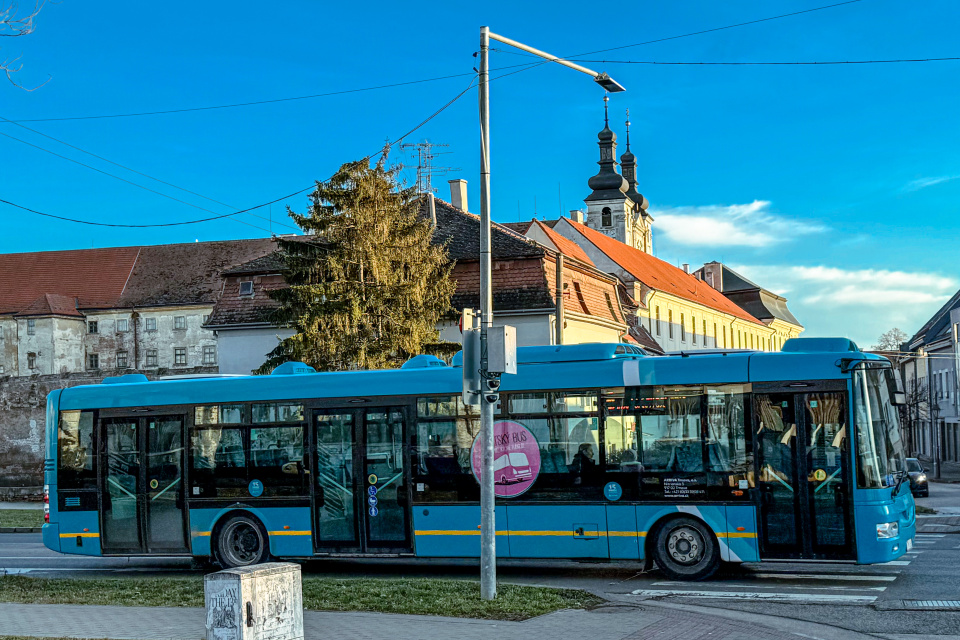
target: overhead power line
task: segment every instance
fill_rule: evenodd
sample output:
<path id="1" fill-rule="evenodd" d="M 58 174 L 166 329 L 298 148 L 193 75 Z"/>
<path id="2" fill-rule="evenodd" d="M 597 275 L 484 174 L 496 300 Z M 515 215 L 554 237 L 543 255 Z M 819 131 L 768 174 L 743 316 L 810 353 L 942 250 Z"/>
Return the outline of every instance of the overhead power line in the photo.
<path id="1" fill-rule="evenodd" d="M 18 127 L 118 167 L 149 179 L 203 199 L 230 208 L 236 208 L 230 205 L 155 177 L 119 163 L 115 162 L 104 157 L 19 123 L 0 116 L 0 122 L 8 122 Z M 100 170 L 49 150 L 4 133 L 0 133 L 2 135 L 69 161 L 94 170 L 137 187 L 190 206 L 211 213 L 215 213 L 214 211 L 171 197 L 115 175 Z M 240 220 L 233 221 L 269 232 L 272 230 Z M 272 219 L 249 212 L 250 215 L 272 223 Z M 297 229 L 289 224 L 277 222 L 278 225 L 293 229 Z"/>
<path id="2" fill-rule="evenodd" d="M 41 216 L 58 220 L 93 226 L 120 228 L 151 228 L 181 226 L 206 222 L 227 218 L 252 211 L 287 199 L 313 189 L 315 184 L 287 195 L 255 206 L 225 214 L 195 220 L 167 223 L 143 224 L 126 224 L 108 223 L 84 220 L 42 212 L 4 199 L 0 199 L 1 203 Z M 473 87 L 476 77 L 474 77 L 466 88 L 421 122 L 398 138 L 392 144 L 396 144 L 415 132 L 439 115 L 457 101 Z M 42 148 L 4 133 L 0 134 L 31 146 L 121 180 L 125 182 L 130 182 L 91 166 Z M 130 183 L 163 196 L 203 210 L 210 211 L 197 206 L 177 199 L 134 183 Z M 368 154 L 365 158 L 371 158 L 376 153 Z"/>
<path id="3" fill-rule="evenodd" d="M 618 60 L 599 60 L 579 58 L 572 58 L 572 60 L 579 62 L 614 64 L 661 65 L 704 65 L 727 66 L 776 65 L 856 65 L 902 63 L 913 63 L 947 61 L 958 61 L 960 57 L 942 57 L 940 58 L 927 58 L 868 60 L 829 61 L 728 61 L 640 61 Z"/>
<path id="4" fill-rule="evenodd" d="M 658 43 L 746 26 L 795 16 L 857 3 L 864 0 L 846 0 L 846 1 L 778 15 L 712 28 L 670 36 L 624 45 L 570 55 L 560 57 L 569 60 L 579 59 L 589 55 Z M 498 76 L 494 80 L 519 73 L 552 62 L 547 59 L 539 62 L 533 63 L 527 68 L 517 70 Z"/>

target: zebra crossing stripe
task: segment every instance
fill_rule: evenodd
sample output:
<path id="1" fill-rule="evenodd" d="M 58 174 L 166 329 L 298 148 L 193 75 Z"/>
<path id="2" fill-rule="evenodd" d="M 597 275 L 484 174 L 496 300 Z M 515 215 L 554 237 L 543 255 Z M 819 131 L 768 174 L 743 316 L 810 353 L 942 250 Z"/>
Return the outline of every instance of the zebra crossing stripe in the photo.
<path id="1" fill-rule="evenodd" d="M 894 575 L 879 575 L 873 574 L 869 575 L 849 574 L 812 574 L 790 573 L 756 573 L 749 576 L 753 578 L 770 579 L 797 579 L 816 580 L 839 581 L 882 581 L 891 582 L 896 580 L 898 576 Z"/>
<path id="2" fill-rule="evenodd" d="M 682 597 L 700 599 L 730 599 L 780 601 L 829 604 L 834 603 L 846 603 L 869 604 L 877 600 L 877 596 L 804 593 L 776 593 L 725 591 L 688 590 L 671 590 L 640 589 L 630 592 L 634 595 L 644 597 Z"/>

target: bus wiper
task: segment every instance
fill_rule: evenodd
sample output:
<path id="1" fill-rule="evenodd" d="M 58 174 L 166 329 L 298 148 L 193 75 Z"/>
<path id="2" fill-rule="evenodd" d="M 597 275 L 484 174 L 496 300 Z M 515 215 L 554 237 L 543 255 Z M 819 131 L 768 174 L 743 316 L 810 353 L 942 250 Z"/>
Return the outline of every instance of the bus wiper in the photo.
<path id="1" fill-rule="evenodd" d="M 892 494 L 892 499 L 896 499 L 900 488 L 904 480 L 908 475 L 905 471 L 898 471 L 899 475 L 898 478 L 897 483 L 894 488 Z"/>

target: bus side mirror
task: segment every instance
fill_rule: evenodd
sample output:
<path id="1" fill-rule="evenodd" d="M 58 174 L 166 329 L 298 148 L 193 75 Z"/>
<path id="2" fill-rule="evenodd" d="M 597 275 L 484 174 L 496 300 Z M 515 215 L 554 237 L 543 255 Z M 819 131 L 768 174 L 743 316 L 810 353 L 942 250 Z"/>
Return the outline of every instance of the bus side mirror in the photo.
<path id="1" fill-rule="evenodd" d="M 904 406 L 907 404 L 906 395 L 903 391 L 897 391 L 891 394 L 891 403 L 895 406 Z"/>

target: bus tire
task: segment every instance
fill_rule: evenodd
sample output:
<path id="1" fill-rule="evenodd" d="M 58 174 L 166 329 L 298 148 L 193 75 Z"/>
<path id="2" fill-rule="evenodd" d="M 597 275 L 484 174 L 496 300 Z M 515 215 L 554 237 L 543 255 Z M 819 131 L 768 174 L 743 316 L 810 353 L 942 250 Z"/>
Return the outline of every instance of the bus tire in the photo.
<path id="1" fill-rule="evenodd" d="M 245 515 L 235 515 L 230 517 L 219 527 L 216 539 L 215 554 L 218 563 L 224 568 L 233 568 L 253 565 L 265 562 L 269 559 L 269 542 L 267 533 L 260 522 L 255 518 Z"/>
<path id="2" fill-rule="evenodd" d="M 688 517 L 672 518 L 657 527 L 653 542 L 653 557 L 661 571 L 670 579 L 698 581 L 711 577 L 719 568 L 720 560 L 719 546 L 714 534 L 702 521 Z"/>

